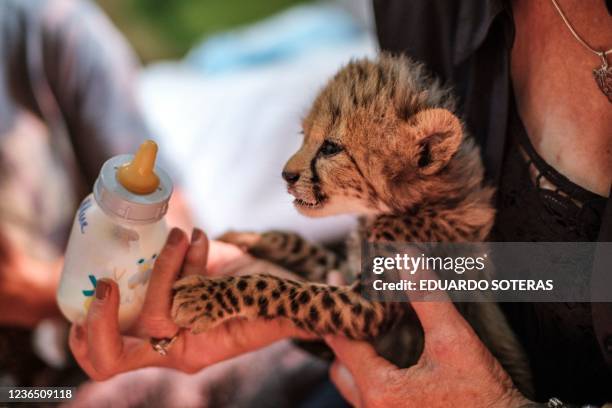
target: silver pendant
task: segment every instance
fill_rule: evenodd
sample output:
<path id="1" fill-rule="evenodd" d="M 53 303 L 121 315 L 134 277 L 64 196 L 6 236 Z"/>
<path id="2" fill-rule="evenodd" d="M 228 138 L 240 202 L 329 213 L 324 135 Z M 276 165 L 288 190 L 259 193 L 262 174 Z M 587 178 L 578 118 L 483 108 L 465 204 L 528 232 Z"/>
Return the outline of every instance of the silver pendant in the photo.
<path id="1" fill-rule="evenodd" d="M 608 65 L 605 53 L 601 52 L 599 54 L 602 60 L 602 64 L 600 67 L 593 69 L 593 74 L 598 85 L 602 92 L 607 96 L 608 100 L 612 103 L 612 66 Z"/>

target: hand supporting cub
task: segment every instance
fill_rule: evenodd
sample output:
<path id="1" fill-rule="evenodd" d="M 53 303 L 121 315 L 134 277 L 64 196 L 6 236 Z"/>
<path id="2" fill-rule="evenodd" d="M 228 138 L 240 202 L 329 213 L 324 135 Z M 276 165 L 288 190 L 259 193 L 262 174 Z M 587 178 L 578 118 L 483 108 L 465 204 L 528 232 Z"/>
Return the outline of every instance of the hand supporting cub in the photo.
<path id="1" fill-rule="evenodd" d="M 286 319 L 269 320 L 257 319 L 249 321 L 234 319 L 200 335 L 181 330 L 170 318 L 170 308 L 172 300 L 172 285 L 179 276 L 215 275 L 245 255 L 235 246 L 214 242 L 210 243 L 202 230 L 194 230 L 189 244 L 186 234 L 178 229 L 173 229 L 155 264 L 142 312 L 134 328 L 132 336 L 122 336 L 119 331 L 118 320 L 119 292 L 117 285 L 109 280 L 100 280 L 85 323 L 81 325 L 73 325 L 68 343 L 78 363 L 92 379 L 103 380 L 123 372 L 150 366 L 169 367 L 188 372 L 195 372 L 207 366 L 265 346 L 287 337 L 313 338 Z M 167 355 L 161 355 L 152 348 L 149 338 L 173 338 L 177 338 L 168 349 Z M 246 263 L 255 261 L 244 259 Z"/>

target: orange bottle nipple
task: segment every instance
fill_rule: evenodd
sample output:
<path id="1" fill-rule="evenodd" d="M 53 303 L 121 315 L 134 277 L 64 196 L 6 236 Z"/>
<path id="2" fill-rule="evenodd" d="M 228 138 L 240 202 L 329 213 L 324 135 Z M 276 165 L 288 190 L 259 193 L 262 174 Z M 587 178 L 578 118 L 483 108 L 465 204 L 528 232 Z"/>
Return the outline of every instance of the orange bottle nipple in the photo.
<path id="1" fill-rule="evenodd" d="M 158 187 L 160 182 L 159 178 L 154 171 L 156 157 L 158 149 L 157 144 L 151 140 L 147 140 L 141 144 L 132 161 L 123 165 L 117 170 L 116 177 L 120 184 L 129 191 L 135 194 L 144 195 L 153 193 Z"/>

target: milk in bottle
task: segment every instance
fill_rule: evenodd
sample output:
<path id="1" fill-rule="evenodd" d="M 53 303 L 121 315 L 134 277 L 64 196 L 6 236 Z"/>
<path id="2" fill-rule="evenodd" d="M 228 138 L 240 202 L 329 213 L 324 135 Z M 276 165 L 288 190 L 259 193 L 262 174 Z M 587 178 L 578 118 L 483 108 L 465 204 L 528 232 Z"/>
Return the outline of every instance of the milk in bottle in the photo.
<path id="1" fill-rule="evenodd" d="M 164 218 L 172 191 L 172 182 L 163 170 L 155 165 L 157 146 L 153 141 L 143 143 L 136 155 L 119 155 L 108 160 L 103 166 L 94 187 L 94 191 L 82 201 L 75 217 L 65 257 L 65 262 L 57 294 L 57 301 L 62 312 L 71 322 L 83 322 L 94 295 L 97 281 L 102 278 L 112 279 L 118 284 L 120 291 L 119 323 L 121 331 L 126 331 L 134 322 L 141 310 L 154 262 L 164 244 L 168 232 Z"/>

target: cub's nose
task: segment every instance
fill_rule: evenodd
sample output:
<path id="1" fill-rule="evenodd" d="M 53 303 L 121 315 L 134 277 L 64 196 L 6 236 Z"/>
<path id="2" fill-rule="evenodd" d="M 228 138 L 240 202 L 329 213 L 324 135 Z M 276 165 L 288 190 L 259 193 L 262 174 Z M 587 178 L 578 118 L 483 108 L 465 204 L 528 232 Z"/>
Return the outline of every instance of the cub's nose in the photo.
<path id="1" fill-rule="evenodd" d="M 301 174 L 293 172 L 283 171 L 282 173 L 282 177 L 286 182 L 290 184 L 295 184 L 299 179 Z"/>

